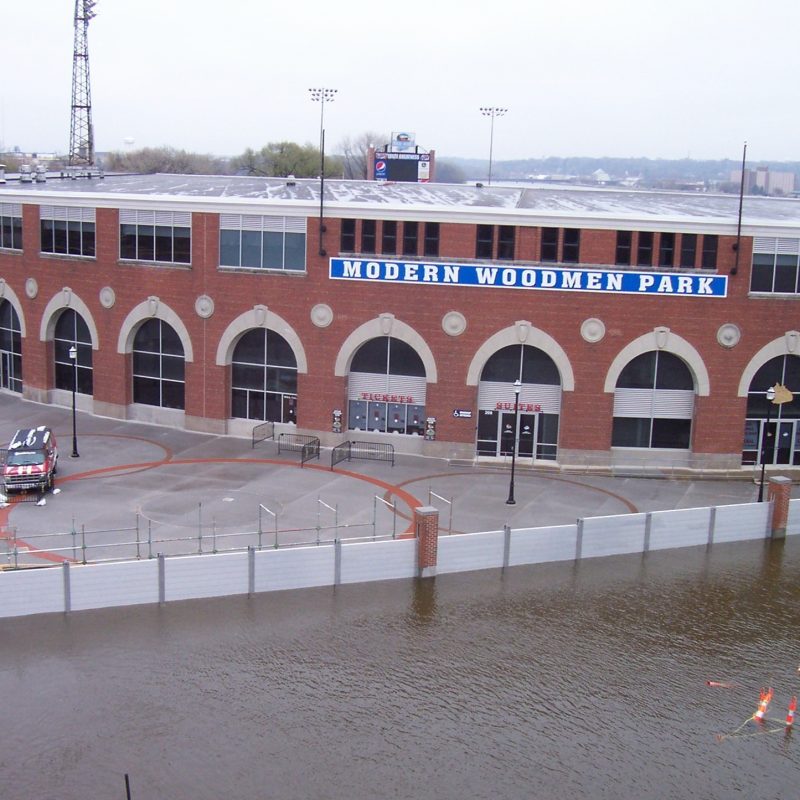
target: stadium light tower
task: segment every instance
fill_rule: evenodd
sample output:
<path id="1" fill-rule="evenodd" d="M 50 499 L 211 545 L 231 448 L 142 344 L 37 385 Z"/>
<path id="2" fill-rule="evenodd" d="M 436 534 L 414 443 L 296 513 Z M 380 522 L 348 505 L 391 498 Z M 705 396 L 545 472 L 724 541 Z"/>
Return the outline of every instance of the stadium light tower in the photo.
<path id="1" fill-rule="evenodd" d="M 481 107 L 480 110 L 483 115 L 491 117 L 490 138 L 489 162 L 488 185 L 491 185 L 492 177 L 493 147 L 493 137 L 494 121 L 496 117 L 502 116 L 509 110 L 506 108 L 492 106 L 490 107 Z"/>
<path id="2" fill-rule="evenodd" d="M 324 171 L 325 167 L 324 144 L 325 137 L 324 128 L 324 110 L 326 102 L 333 102 L 338 90 L 331 88 L 309 88 L 310 97 L 312 101 L 320 103 L 320 203 L 319 236 L 319 256 L 326 256 L 323 240 L 323 235 L 325 231 L 323 220 L 324 213 L 323 209 L 324 205 Z"/>
<path id="3" fill-rule="evenodd" d="M 90 79 L 87 33 L 90 20 L 95 16 L 94 8 L 96 0 L 75 0 L 72 99 L 69 154 L 68 165 L 74 167 L 93 167 L 95 159 L 93 130 L 91 114 L 91 102 Z"/>

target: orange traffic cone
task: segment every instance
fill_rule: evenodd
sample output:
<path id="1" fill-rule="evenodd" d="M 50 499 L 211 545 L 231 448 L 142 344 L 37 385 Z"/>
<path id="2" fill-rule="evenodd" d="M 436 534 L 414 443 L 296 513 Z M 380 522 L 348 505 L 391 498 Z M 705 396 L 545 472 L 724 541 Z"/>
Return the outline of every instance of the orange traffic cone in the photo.
<path id="1" fill-rule="evenodd" d="M 757 711 L 754 715 L 754 719 L 758 721 L 763 721 L 767 711 L 768 706 L 773 696 L 773 691 L 771 687 L 765 690 L 761 689 L 760 696 L 759 707 Z"/>
<path id="2" fill-rule="evenodd" d="M 786 724 L 787 728 L 792 727 L 794 720 L 795 713 L 797 704 L 797 700 L 796 696 L 793 696 L 789 704 L 786 720 Z"/>

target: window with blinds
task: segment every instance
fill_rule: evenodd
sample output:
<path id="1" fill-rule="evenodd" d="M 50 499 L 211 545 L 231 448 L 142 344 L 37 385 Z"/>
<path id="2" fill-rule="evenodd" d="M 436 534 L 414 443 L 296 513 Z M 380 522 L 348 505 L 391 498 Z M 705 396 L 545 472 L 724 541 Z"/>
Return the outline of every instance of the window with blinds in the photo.
<path id="1" fill-rule="evenodd" d="M 95 208 L 79 208 L 60 206 L 40 206 L 40 249 L 42 253 L 76 256 L 95 257 Z"/>
<path id="2" fill-rule="evenodd" d="M 306 267 L 306 253 L 307 221 L 305 217 L 296 217 L 222 214 L 220 218 L 220 267 L 294 271 L 304 271 Z"/>
<path id="3" fill-rule="evenodd" d="M 120 259 L 164 263 L 191 264 L 191 212 L 173 212 L 120 209 L 119 213 L 120 227 Z"/>

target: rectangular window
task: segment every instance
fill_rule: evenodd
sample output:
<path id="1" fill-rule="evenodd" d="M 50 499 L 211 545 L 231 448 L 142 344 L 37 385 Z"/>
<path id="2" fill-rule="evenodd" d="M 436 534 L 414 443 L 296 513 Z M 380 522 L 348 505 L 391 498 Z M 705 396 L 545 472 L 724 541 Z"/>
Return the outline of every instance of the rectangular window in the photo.
<path id="1" fill-rule="evenodd" d="M 632 249 L 632 231 L 617 231 L 616 246 L 615 265 L 626 266 L 631 265 Z"/>
<path id="2" fill-rule="evenodd" d="M 426 222 L 424 228 L 424 255 L 428 257 L 439 257 L 439 249 L 440 227 L 439 223 L 431 222 Z"/>
<path id="3" fill-rule="evenodd" d="M 514 260 L 515 256 L 515 232 L 516 230 L 514 226 L 504 226 L 500 225 L 498 231 L 497 260 Z"/>
<path id="4" fill-rule="evenodd" d="M 362 220 L 361 227 L 361 252 L 367 254 L 372 254 L 376 253 L 376 220 Z"/>
<path id="5" fill-rule="evenodd" d="M 381 253 L 387 255 L 397 255 L 397 221 L 384 221 L 382 225 L 382 236 Z"/>
<path id="6" fill-rule="evenodd" d="M 753 241 L 753 249 L 750 291 L 757 292 L 768 292 L 784 294 L 800 294 L 800 239 L 788 238 L 756 237 Z"/>
<path id="7" fill-rule="evenodd" d="M 221 214 L 220 219 L 220 244 L 219 263 L 221 267 L 234 267 L 291 271 L 304 271 L 306 267 L 306 217 L 294 217 Z M 189 251 L 190 242 L 175 235 L 174 240 L 175 253 Z M 342 225 L 342 239 L 345 232 Z"/>
<path id="8" fill-rule="evenodd" d="M 89 257 L 95 257 L 95 209 L 54 206 L 40 206 L 40 249 L 42 253 Z"/>
<path id="9" fill-rule="evenodd" d="M 675 233 L 664 232 L 660 234 L 659 251 L 659 266 L 664 267 L 670 267 L 674 266 L 675 245 Z"/>
<path id="10" fill-rule="evenodd" d="M 189 264 L 191 259 L 191 212 L 181 212 L 147 211 L 128 209 L 119 209 L 120 229 L 120 259 L 164 263 Z"/>
<path id="11" fill-rule="evenodd" d="M 417 256 L 418 252 L 418 222 L 405 222 L 403 226 L 403 245 L 402 254 L 405 256 Z"/>
<path id="12" fill-rule="evenodd" d="M 580 229 L 564 229 L 562 261 L 565 263 L 579 263 L 580 259 Z"/>
<path id="13" fill-rule="evenodd" d="M 701 267 L 705 269 L 717 270 L 718 235 L 704 235 L 703 238 Z"/>
<path id="14" fill-rule="evenodd" d="M 680 262 L 681 267 L 691 268 L 695 267 L 697 245 L 697 234 L 682 234 L 681 239 Z"/>
<path id="15" fill-rule="evenodd" d="M 22 250 L 22 209 L 21 204 L 0 203 L 0 248 Z"/>
<path id="16" fill-rule="evenodd" d="M 559 230 L 556 228 L 541 228 L 541 256 L 540 260 L 543 262 L 552 262 L 554 263 L 558 261 L 558 250 Z"/>
<path id="17" fill-rule="evenodd" d="M 345 253 L 355 253 L 356 224 L 354 219 L 342 219 L 340 233 L 340 252 Z"/>
<path id="18" fill-rule="evenodd" d="M 637 266 L 652 266 L 653 260 L 653 233 L 644 231 L 638 233 L 637 262 Z"/>
<path id="19" fill-rule="evenodd" d="M 492 259 L 494 254 L 493 252 L 494 244 L 494 226 L 490 225 L 478 225 L 476 235 L 476 246 L 475 257 L 479 259 Z"/>

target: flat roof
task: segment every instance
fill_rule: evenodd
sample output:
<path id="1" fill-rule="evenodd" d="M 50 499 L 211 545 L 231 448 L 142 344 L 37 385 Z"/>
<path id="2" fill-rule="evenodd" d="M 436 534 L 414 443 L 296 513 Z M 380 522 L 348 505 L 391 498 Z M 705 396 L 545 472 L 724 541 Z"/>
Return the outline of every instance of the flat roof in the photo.
<path id="1" fill-rule="evenodd" d="M 560 220 L 604 227 L 640 224 L 733 225 L 738 223 L 739 195 L 703 193 L 655 191 L 602 187 L 581 187 L 547 184 L 478 186 L 474 184 L 405 183 L 326 179 L 324 204 L 329 216 L 356 217 L 373 208 L 375 215 L 388 218 L 394 211 L 401 218 L 427 217 L 433 220 L 440 218 L 489 217 L 502 224 L 505 218 L 514 223 L 545 224 Z M 318 214 L 320 195 L 320 180 L 312 179 L 157 174 L 151 175 L 108 175 L 104 178 L 50 179 L 43 183 L 20 183 L 15 181 L 0 185 L 0 200 L 62 204 L 70 199 L 77 204 L 122 207 L 140 199 L 149 205 L 181 203 L 203 210 L 236 212 L 236 206 L 256 207 L 271 206 L 286 213 Z M 800 236 L 800 199 L 747 196 L 743 204 L 743 226 L 791 228 Z"/>

